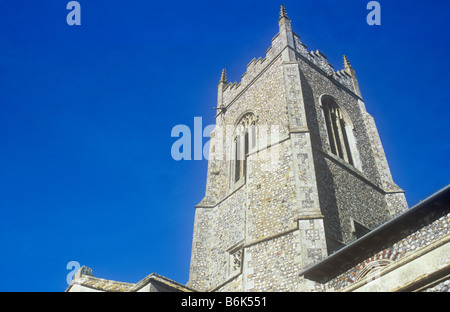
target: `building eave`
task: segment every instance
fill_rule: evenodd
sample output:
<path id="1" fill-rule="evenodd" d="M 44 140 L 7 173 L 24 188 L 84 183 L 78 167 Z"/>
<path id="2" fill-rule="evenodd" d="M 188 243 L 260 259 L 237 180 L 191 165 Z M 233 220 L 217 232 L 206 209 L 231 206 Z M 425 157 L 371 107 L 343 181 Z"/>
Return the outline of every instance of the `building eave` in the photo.
<path id="1" fill-rule="evenodd" d="M 413 207 L 363 236 L 322 260 L 307 268 L 300 272 L 300 276 L 317 282 L 324 283 L 349 269 L 355 265 L 381 249 L 388 244 L 395 242 L 402 238 L 406 232 L 421 225 L 426 217 L 433 216 L 434 220 L 450 212 L 450 184 L 444 188 L 430 196 Z"/>

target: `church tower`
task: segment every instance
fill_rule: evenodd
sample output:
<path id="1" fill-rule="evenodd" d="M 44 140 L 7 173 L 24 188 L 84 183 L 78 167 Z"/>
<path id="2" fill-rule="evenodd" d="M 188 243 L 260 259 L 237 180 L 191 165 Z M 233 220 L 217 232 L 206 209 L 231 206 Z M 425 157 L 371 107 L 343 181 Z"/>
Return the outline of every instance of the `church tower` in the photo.
<path id="1" fill-rule="evenodd" d="M 196 206 L 190 271 L 188 286 L 201 291 L 309 291 L 316 286 L 298 276 L 301 270 L 317 262 L 408 208 L 404 193 L 393 181 L 374 120 L 366 110 L 354 69 L 345 55 L 342 70 L 335 71 L 321 51 L 310 52 L 291 28 L 291 21 L 282 5 L 278 21 L 279 30 L 266 53 L 265 58 L 253 59 L 249 64 L 239 83 L 229 83 L 224 69 L 218 85 L 216 126 L 211 134 L 205 198 Z"/>

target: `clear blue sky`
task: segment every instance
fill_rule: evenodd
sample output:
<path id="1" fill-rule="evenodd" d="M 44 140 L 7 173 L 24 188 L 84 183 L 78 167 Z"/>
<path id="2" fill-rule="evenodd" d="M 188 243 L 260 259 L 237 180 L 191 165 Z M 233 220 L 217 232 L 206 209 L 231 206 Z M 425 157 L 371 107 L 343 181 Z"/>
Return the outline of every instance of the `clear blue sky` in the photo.
<path id="1" fill-rule="evenodd" d="M 278 28 L 277 23 L 280 1 L 221 1 L 81 0 L 81 26 L 67 26 L 66 0 L 41 0 L 37 1 L 1 1 L 0 6 L 0 207 L 0 291 L 64 291 L 66 287 L 67 263 L 73 260 L 92 268 L 95 276 L 135 283 L 154 271 L 184 284 L 188 279 L 194 208 L 204 194 L 207 161 L 174 161 L 171 157 L 171 129 L 179 123 L 193 127 L 194 116 L 203 117 L 204 126 L 214 122 L 217 85 L 222 67 L 227 67 L 229 80 L 238 82 L 252 58 L 263 56 Z M 381 0 L 381 26 L 366 25 L 366 0 L 329 1 L 319 0 L 284 0 L 294 30 L 309 49 L 322 51 L 336 70 L 342 68 L 342 54 L 347 54 L 356 71 L 367 109 L 375 118 L 395 182 L 405 190 L 410 207 L 449 183 L 450 148 L 448 99 L 450 62 L 449 21 L 450 2 L 442 0 L 428 1 Z"/>

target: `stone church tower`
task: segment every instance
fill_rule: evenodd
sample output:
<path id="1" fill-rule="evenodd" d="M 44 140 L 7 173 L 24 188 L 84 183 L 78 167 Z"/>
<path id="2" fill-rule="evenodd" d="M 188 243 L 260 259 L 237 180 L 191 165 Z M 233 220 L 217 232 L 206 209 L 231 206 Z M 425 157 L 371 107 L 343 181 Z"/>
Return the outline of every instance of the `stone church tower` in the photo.
<path id="1" fill-rule="evenodd" d="M 334 252 L 408 208 L 404 193 L 393 181 L 374 120 L 367 112 L 353 67 L 344 55 L 344 69 L 335 71 L 321 51 L 309 52 L 296 33 L 292 31 L 290 19 L 282 5 L 278 22 L 280 31 L 273 39 L 265 58 L 254 59 L 249 63 L 240 83 L 229 83 L 224 69 L 218 87 L 216 126 L 211 134 L 210 149 L 205 196 L 196 207 L 189 282 L 188 286 L 201 291 L 303 291 L 311 288 L 310 282 L 299 276 L 299 272 Z"/>

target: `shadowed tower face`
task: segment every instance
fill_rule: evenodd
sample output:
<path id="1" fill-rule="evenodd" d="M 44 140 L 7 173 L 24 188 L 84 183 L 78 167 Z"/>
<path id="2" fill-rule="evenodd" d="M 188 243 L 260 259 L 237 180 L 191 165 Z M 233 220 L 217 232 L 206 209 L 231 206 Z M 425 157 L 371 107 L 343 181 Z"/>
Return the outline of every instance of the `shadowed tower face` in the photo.
<path id="1" fill-rule="evenodd" d="M 344 55 L 344 69 L 335 71 L 321 51 L 309 52 L 298 36 L 292 31 L 290 19 L 282 5 L 278 21 L 279 33 L 274 37 L 264 59 L 254 59 L 249 63 L 240 83 L 229 83 L 224 69 L 218 84 L 216 127 L 211 134 L 210 149 L 205 197 L 196 207 L 189 282 L 188 286 L 204 291 L 299 291 L 311 289 L 315 286 L 299 277 L 299 272 L 408 208 L 404 193 L 393 181 L 373 118 L 367 112 L 353 67 Z"/>

